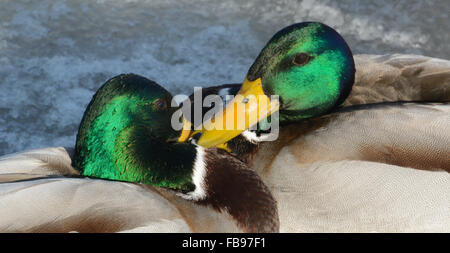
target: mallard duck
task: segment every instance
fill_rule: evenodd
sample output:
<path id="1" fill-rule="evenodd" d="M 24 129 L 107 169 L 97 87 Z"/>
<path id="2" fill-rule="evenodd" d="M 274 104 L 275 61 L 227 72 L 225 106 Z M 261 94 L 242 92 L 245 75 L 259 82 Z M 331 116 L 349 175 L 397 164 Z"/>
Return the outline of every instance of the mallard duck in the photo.
<path id="1" fill-rule="evenodd" d="M 197 144 L 208 147 L 227 144 L 224 148 L 235 154 L 257 171 L 271 190 L 279 204 L 280 222 L 280 232 L 308 232 L 391 232 L 450 231 L 450 173 L 450 135 L 448 131 L 450 110 L 448 103 L 427 104 L 423 101 L 448 102 L 450 97 L 450 63 L 442 60 L 411 56 L 356 56 L 356 84 L 353 85 L 355 72 L 352 54 L 342 37 L 328 26 L 313 22 L 292 25 L 279 31 L 265 46 L 250 69 L 238 94 L 244 95 L 229 102 L 224 111 L 218 115 L 200 135 L 196 134 Z M 259 135 L 239 135 L 256 121 L 245 121 L 245 129 L 215 130 L 213 126 L 227 116 L 234 106 L 240 103 L 250 104 L 241 115 L 252 114 L 262 110 L 263 117 L 254 116 L 258 120 L 278 110 L 281 129 L 277 141 L 261 142 L 266 133 L 260 131 Z M 268 106 L 261 109 L 257 101 L 248 95 L 267 96 Z M 270 99 L 270 95 L 278 95 L 280 99 Z M 422 101 L 415 103 L 400 101 Z"/>
<path id="2" fill-rule="evenodd" d="M 48 148 L 0 157 L 0 231 L 5 232 L 131 232 L 278 232 L 279 226 L 276 203 L 268 189 L 257 174 L 244 163 L 218 148 L 205 149 L 192 143 L 178 143 L 171 140 L 180 134 L 171 128 L 171 116 L 175 108 L 168 107 L 172 97 L 166 90 L 154 82 L 134 74 L 126 74 L 110 79 L 99 89 L 86 109 L 77 136 L 76 146 L 73 151 L 63 148 Z"/>

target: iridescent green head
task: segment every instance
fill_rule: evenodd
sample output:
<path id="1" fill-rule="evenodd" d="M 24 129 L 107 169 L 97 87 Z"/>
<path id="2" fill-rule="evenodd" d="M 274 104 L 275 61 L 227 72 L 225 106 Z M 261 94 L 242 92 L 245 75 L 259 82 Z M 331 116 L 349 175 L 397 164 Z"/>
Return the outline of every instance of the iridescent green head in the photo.
<path id="1" fill-rule="evenodd" d="M 230 140 L 257 123 L 264 124 L 261 120 L 278 111 L 279 123 L 283 124 L 321 115 L 329 112 L 344 102 L 351 90 L 354 81 L 355 67 L 352 54 L 344 39 L 332 27 L 316 22 L 305 22 L 291 25 L 277 32 L 268 42 L 250 68 L 238 94 L 226 107 L 215 119 L 219 124 L 228 118 L 234 118 L 235 125 L 244 126 L 239 129 L 216 130 L 214 123 L 205 126 L 205 129 L 212 129 L 203 131 L 197 143 L 205 147 L 211 147 L 220 145 Z M 236 113 L 234 109 L 236 104 L 241 111 Z M 236 115 L 248 115 L 248 117 L 236 118 Z M 271 97 L 275 95 L 279 98 Z"/>
<path id="2" fill-rule="evenodd" d="M 354 82 L 355 68 L 352 54 L 346 42 L 335 30 L 328 26 L 317 22 L 304 22 L 291 25 L 281 30 L 274 35 L 263 49 L 249 70 L 247 76 L 248 81 L 252 82 L 260 78 L 263 90 L 266 96 L 275 95 L 280 96 L 280 120 L 294 121 L 299 119 L 320 115 L 341 104 L 348 95 Z"/>
<path id="3" fill-rule="evenodd" d="M 196 151 L 193 145 L 167 142 L 180 134 L 171 128 L 171 118 L 174 108 L 169 107 L 172 97 L 166 90 L 154 82 L 142 77 L 130 74 L 115 77 L 106 82 L 97 92 L 88 106 L 83 117 L 77 137 L 73 165 L 77 169 L 85 176 L 107 179 L 141 183 L 184 191 L 190 191 L 195 188 L 192 182 L 192 172 Z"/>

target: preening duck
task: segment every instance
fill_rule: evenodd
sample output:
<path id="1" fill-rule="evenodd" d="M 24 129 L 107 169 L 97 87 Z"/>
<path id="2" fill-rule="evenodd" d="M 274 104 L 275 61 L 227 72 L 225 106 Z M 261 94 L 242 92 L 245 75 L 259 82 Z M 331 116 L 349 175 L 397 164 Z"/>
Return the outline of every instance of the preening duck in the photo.
<path id="1" fill-rule="evenodd" d="M 280 222 L 280 232 L 312 231 L 317 232 L 351 232 L 450 231 L 449 201 L 450 165 L 450 135 L 447 129 L 450 123 L 450 109 L 448 103 L 450 96 L 450 65 L 448 61 L 418 56 L 373 56 L 361 55 L 356 57 L 356 65 L 347 44 L 338 33 L 326 25 L 312 22 L 292 25 L 275 34 L 263 49 L 249 70 L 238 94 L 242 95 L 229 102 L 225 109 L 200 134 L 195 134 L 199 144 L 208 147 L 226 144 L 226 149 L 235 154 L 257 171 L 271 190 L 279 204 Z M 215 122 L 223 123 L 229 114 L 236 119 L 235 104 L 251 104 L 242 108 L 241 115 L 259 114 L 252 118 L 259 120 L 275 112 L 279 113 L 280 132 L 277 141 L 261 142 L 266 133 L 256 129 L 253 136 L 241 133 L 255 122 L 246 120 L 244 129 L 218 130 L 214 126 Z M 262 107 L 250 95 L 266 97 L 268 106 Z M 271 95 L 278 95 L 278 99 L 271 99 Z"/>
<path id="2" fill-rule="evenodd" d="M 126 74 L 110 79 L 96 93 L 87 108 L 81 122 L 74 151 L 63 148 L 53 148 L 37 150 L 11 155 L 0 158 L 0 232 L 108 232 L 127 231 L 150 232 L 278 232 L 279 224 L 276 203 L 268 189 L 257 174 L 244 163 L 222 150 L 215 148 L 205 149 L 192 143 L 178 143 L 171 140 L 180 134 L 171 127 L 171 116 L 175 109 L 169 107 L 172 97 L 166 90 L 154 82 L 134 74 Z"/>
<path id="3" fill-rule="evenodd" d="M 275 112 L 279 113 L 279 121 L 281 125 L 307 118 L 322 115 L 342 104 L 349 93 L 354 82 L 355 69 L 352 54 L 344 39 L 332 28 L 323 24 L 315 22 L 305 22 L 289 26 L 276 33 L 269 41 L 258 56 L 248 72 L 236 98 L 229 102 L 224 114 L 215 117 L 215 121 L 204 126 L 209 129 L 220 129 L 219 124 L 226 122 L 227 114 L 233 114 L 235 105 L 245 105 L 244 115 L 248 115 L 245 121 L 236 123 L 243 126 L 242 129 L 230 129 L 211 131 L 204 131 L 197 143 L 206 147 L 215 146 L 234 138 L 246 129 Z"/>

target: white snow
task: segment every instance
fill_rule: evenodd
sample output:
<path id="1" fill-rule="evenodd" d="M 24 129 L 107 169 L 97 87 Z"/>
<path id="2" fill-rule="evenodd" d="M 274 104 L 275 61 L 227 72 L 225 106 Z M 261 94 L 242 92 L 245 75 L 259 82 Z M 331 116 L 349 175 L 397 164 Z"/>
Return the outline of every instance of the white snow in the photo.
<path id="1" fill-rule="evenodd" d="M 323 22 L 337 29 L 346 39 L 355 53 L 383 54 L 388 53 L 411 53 L 450 59 L 450 25 L 449 18 L 450 8 L 447 0 L 433 1 L 384 1 L 281 0 L 244 1 L 198 0 L 185 1 L 167 0 L 39 0 L 0 0 L 0 155 L 33 148 L 61 145 L 74 146 L 76 131 L 85 107 L 98 87 L 116 74 L 133 72 L 154 80 L 168 89 L 172 94 L 191 93 L 194 86 L 208 86 L 242 81 L 246 72 L 264 44 L 277 30 L 291 23 L 310 20 Z"/>

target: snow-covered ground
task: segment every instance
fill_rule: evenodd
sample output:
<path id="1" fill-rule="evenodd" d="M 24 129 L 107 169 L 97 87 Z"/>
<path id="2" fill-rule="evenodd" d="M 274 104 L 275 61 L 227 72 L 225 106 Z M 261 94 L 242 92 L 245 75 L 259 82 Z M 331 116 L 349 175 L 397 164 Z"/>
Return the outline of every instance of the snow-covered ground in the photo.
<path id="1" fill-rule="evenodd" d="M 335 28 L 344 36 L 355 53 L 411 53 L 450 59 L 450 4 L 449 0 L 429 1 L 406 0 L 402 1 L 378 0 L 354 1 L 313 0 L 251 1 L 194 0 L 190 1 L 160 0 L 0 0 L 0 155 L 32 148 L 61 145 L 73 146 L 78 125 L 85 107 L 98 87 L 108 79 L 118 74 L 132 72 L 148 77 L 163 85 L 174 94 L 192 92 L 192 86 L 204 86 L 242 81 L 247 70 L 266 41 L 279 29 L 291 23 L 310 20 L 323 22 Z"/>

